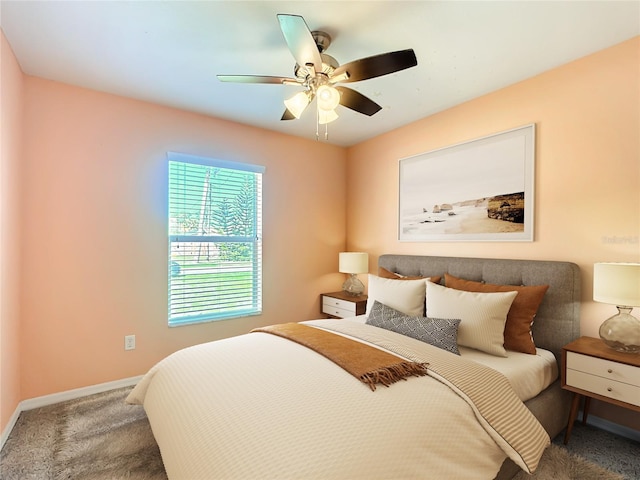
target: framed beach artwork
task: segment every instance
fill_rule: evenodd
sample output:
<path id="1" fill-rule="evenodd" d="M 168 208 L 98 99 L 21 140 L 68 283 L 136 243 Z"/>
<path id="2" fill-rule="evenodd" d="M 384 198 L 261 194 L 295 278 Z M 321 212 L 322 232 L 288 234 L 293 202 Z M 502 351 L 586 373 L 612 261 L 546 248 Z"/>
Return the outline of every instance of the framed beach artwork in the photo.
<path id="1" fill-rule="evenodd" d="M 533 124 L 409 157 L 399 160 L 399 240 L 410 242 L 455 241 L 533 241 L 535 128 Z"/>

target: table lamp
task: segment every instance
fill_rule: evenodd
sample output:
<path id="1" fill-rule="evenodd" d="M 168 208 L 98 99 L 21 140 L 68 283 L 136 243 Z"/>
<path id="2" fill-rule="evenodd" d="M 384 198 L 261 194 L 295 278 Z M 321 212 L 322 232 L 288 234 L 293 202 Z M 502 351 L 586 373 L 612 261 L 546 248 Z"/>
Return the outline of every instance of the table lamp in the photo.
<path id="1" fill-rule="evenodd" d="M 640 263 L 595 263 L 594 268 L 594 286 L 593 299 L 596 301 L 616 305 L 619 313 L 604 321 L 599 330 L 599 335 L 605 344 L 617 351 L 631 353 L 640 353 L 640 320 L 630 314 L 634 306 L 640 306 Z"/>
<path id="2" fill-rule="evenodd" d="M 354 296 L 362 295 L 364 291 L 364 284 L 358 279 L 357 274 L 368 272 L 368 254 L 361 252 L 341 252 L 339 255 L 339 272 L 350 274 L 348 278 L 343 284 L 342 289 L 344 291 L 348 294 Z"/>

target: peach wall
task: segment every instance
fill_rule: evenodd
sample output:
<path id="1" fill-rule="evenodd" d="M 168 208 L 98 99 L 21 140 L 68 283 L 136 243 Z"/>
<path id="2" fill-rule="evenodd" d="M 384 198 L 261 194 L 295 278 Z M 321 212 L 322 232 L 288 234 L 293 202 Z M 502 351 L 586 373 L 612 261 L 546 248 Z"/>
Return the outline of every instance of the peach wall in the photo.
<path id="1" fill-rule="evenodd" d="M 19 186 L 22 132 L 23 75 L 3 32 L 0 31 L 0 265 L 0 432 L 4 431 L 20 400 L 20 366 L 19 359 L 20 321 L 19 286 L 20 274 L 19 261 L 20 255 Z"/>
<path id="2" fill-rule="evenodd" d="M 23 226 L 24 240 L 21 362 L 22 366 L 22 399 L 139 375 L 167 354 L 186 346 L 244 333 L 254 327 L 284 321 L 319 317 L 319 293 L 337 288 L 342 277 L 337 273 L 337 258 L 345 243 L 346 149 L 301 139 L 242 125 L 27 76 L 25 91 L 25 120 Z M 167 328 L 167 288 L 166 151 L 173 151 L 265 165 L 263 188 L 264 222 L 264 306 L 260 316 L 173 328 Z M 137 348 L 133 351 L 123 351 L 124 335 L 136 334 Z"/>
<path id="3" fill-rule="evenodd" d="M 372 267 L 381 252 L 569 260 L 578 263 L 583 271 L 583 334 L 596 335 L 599 321 L 610 314 L 610 307 L 590 302 L 592 262 L 603 260 L 639 261 L 640 211 L 640 83 L 638 38 L 420 121 L 347 150 L 228 122 L 22 75 L 2 35 L 2 183 L 0 211 L 2 271 L 0 333 L 0 432 L 20 400 L 141 374 L 158 359 L 184 346 L 243 333 L 255 326 L 291 319 L 316 318 L 319 292 L 336 289 L 343 279 L 337 271 L 337 252 L 345 248 L 369 251 Z M 169 329 L 166 325 L 166 235 L 165 152 L 170 150 L 267 165 L 264 186 L 264 311 L 263 316 Z M 532 243 L 399 243 L 397 239 L 397 159 L 534 122 L 537 126 L 536 207 L 536 240 Z M 605 416 L 634 426 L 628 412 L 605 411 Z M 123 336 L 137 334 L 137 350 L 123 351 Z M 23 235 L 5 235 L 12 227 Z M 349 210 L 345 211 L 348 181 Z M 17 263 L 21 244 L 24 259 Z"/>
<path id="4" fill-rule="evenodd" d="M 348 182 L 347 249 L 369 251 L 372 269 L 379 254 L 389 253 L 561 260 L 575 262 L 582 270 L 581 330 L 583 335 L 596 336 L 600 323 L 615 312 L 614 307 L 592 302 L 592 271 L 594 261 L 640 261 L 640 36 L 628 41 L 496 92 L 479 98 L 358 145 L 349 149 Z M 531 123 L 536 123 L 535 241 L 524 243 L 402 243 L 397 240 L 398 159 L 514 128 Z M 622 412 L 623 421 L 640 429 L 638 415 Z"/>

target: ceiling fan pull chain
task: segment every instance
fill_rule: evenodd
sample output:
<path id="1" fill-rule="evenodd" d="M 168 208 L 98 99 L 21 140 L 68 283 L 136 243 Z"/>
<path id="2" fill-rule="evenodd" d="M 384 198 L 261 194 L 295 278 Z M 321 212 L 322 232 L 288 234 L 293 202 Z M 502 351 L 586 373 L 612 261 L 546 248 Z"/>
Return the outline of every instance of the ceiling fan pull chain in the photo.
<path id="1" fill-rule="evenodd" d="M 319 110 L 316 104 L 316 141 L 319 141 Z"/>

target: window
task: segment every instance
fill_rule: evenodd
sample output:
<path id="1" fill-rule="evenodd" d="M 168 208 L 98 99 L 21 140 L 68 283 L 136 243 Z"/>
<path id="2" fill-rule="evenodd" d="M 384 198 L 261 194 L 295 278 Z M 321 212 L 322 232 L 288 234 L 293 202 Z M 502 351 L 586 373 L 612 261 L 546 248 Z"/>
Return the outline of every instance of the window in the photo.
<path id="1" fill-rule="evenodd" d="M 169 325 L 174 326 L 257 314 L 261 313 L 262 304 L 261 263 L 261 190 L 264 167 L 254 165 L 217 160 L 169 152 L 168 184 L 169 258 L 168 278 L 169 292 Z"/>

